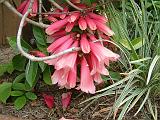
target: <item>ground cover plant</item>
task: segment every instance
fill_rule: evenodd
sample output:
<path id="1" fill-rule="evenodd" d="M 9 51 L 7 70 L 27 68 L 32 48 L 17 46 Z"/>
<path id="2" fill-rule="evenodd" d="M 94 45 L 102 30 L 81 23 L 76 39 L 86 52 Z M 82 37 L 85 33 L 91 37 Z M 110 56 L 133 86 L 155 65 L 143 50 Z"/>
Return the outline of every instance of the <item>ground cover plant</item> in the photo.
<path id="1" fill-rule="evenodd" d="M 94 100 L 86 108 L 95 101 L 104 96 L 115 96 L 114 104 L 108 115 L 106 114 L 106 119 L 112 117 L 114 119 L 122 120 L 125 115 L 133 108 L 138 105 L 135 115 L 144 110 L 145 115 L 150 119 L 158 120 L 158 112 L 155 98 L 159 96 L 159 63 L 160 41 L 159 34 L 160 30 L 159 25 L 159 1 L 149 0 L 145 0 L 137 1 L 133 0 L 129 1 L 125 0 L 119 1 L 103 1 L 87 0 L 83 1 L 75 0 L 67 0 L 58 2 L 51 0 L 47 1 L 39 0 L 26 0 L 16 9 L 12 8 L 13 11 L 22 16 L 22 18 L 18 32 L 17 37 L 8 38 L 9 44 L 18 53 L 13 58 L 11 63 L 0 66 L 1 75 L 6 72 L 11 73 L 15 70 L 18 75 L 13 82 L 5 82 L 0 85 L 0 99 L 4 104 L 10 97 L 18 111 L 20 109 L 25 105 L 27 101 L 37 99 L 34 89 L 40 79 L 42 79 L 46 85 L 57 84 L 61 88 L 80 90 L 83 92 L 94 94 L 93 96 L 82 103 Z M 32 24 L 32 31 L 34 40 L 33 44 L 27 42 L 21 38 L 23 27 L 27 26 L 28 22 Z M 71 103 L 71 92 L 62 93 L 62 105 L 64 109 Z M 54 97 L 44 94 L 43 95 L 46 105 L 50 108 L 54 107 L 53 103 L 54 101 Z M 106 87 L 96 92 L 96 86 L 101 83 L 105 84 Z M 2 1 L 7 6 L 11 5 L 6 1 Z"/>

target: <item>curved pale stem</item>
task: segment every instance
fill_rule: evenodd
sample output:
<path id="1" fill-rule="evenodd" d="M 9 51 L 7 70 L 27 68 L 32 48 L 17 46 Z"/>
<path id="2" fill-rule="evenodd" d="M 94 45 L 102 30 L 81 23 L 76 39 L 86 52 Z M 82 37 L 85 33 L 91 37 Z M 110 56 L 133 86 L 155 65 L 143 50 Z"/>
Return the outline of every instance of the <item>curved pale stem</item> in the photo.
<path id="1" fill-rule="evenodd" d="M 81 49 L 78 47 L 74 47 L 66 50 L 62 52 L 55 54 L 50 55 L 52 56 L 40 57 L 36 57 L 25 52 L 22 47 L 21 42 L 21 36 L 24 23 L 31 10 L 30 8 L 29 8 L 22 18 L 20 23 L 17 35 L 17 46 L 21 54 L 30 60 L 35 61 L 42 61 L 54 59 L 65 54 L 70 53 L 75 51 L 79 51 Z"/>

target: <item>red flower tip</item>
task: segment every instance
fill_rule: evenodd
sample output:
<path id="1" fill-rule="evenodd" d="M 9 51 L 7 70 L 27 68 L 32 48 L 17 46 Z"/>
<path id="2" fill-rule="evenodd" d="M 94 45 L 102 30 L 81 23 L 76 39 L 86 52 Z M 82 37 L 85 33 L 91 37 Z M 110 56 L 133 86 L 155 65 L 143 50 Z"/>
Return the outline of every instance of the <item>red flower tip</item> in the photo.
<path id="1" fill-rule="evenodd" d="M 68 93 L 63 93 L 62 96 L 62 106 L 64 110 L 70 105 L 71 99 L 71 94 L 73 93 L 70 92 L 66 92 Z"/>
<path id="2" fill-rule="evenodd" d="M 48 95 L 44 93 L 42 95 L 46 104 L 48 108 L 52 109 L 54 105 L 54 97 L 50 95 Z"/>
<path id="3" fill-rule="evenodd" d="M 35 51 L 30 51 L 30 54 L 34 56 L 40 57 L 44 57 L 47 56 L 43 53 L 37 50 L 33 50 Z"/>

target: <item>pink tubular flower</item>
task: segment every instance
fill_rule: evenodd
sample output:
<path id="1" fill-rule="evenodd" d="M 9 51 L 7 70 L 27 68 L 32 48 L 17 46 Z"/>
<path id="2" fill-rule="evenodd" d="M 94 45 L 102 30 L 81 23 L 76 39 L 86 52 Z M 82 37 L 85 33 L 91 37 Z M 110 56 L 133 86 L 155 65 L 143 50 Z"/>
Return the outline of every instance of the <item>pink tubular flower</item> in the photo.
<path id="1" fill-rule="evenodd" d="M 58 31 L 67 24 L 68 20 L 68 18 L 64 18 L 66 19 L 60 20 L 52 24 L 46 29 L 46 33 L 49 35 L 51 35 L 56 32 Z"/>
<path id="2" fill-rule="evenodd" d="M 30 2 L 30 0 L 26 0 L 24 1 L 23 1 L 21 5 L 17 8 L 17 11 L 24 15 L 28 9 Z M 32 7 L 32 13 L 30 13 L 30 16 L 36 16 L 38 12 L 38 0 L 34 0 Z"/>
<path id="3" fill-rule="evenodd" d="M 66 92 L 68 93 L 63 93 L 62 96 L 62 101 L 61 99 L 62 103 L 62 106 L 64 110 L 70 105 L 71 101 L 71 97 L 72 93 L 70 92 Z"/>
<path id="4" fill-rule="evenodd" d="M 109 36 L 113 36 L 114 34 L 114 33 L 109 27 L 104 24 L 99 22 L 99 21 L 94 20 L 95 24 L 96 24 L 98 29 L 102 32 Z"/>
<path id="5" fill-rule="evenodd" d="M 55 65 L 55 69 L 59 70 L 63 68 L 65 68 L 68 69 L 66 68 L 70 69 L 74 68 L 74 65 L 76 61 L 77 57 L 77 52 L 73 52 L 62 56 L 57 62 Z M 77 41 L 76 43 L 75 41 L 72 46 L 73 47 L 77 47 L 78 45 Z"/>
<path id="6" fill-rule="evenodd" d="M 69 68 L 67 69 L 74 68 L 74 65 L 76 61 L 77 57 L 77 52 L 72 52 L 74 53 L 70 53 L 65 55 L 60 58 L 62 59 L 59 59 L 55 65 L 55 69 L 59 70 L 63 68 L 67 68 L 65 69 Z"/>
<path id="7" fill-rule="evenodd" d="M 57 18 L 56 18 L 52 16 L 48 16 L 46 17 L 49 21 L 54 22 L 58 21 Z"/>
<path id="8" fill-rule="evenodd" d="M 94 74 L 93 77 L 94 81 L 98 83 L 99 84 L 104 82 L 102 79 L 100 74 L 98 73 Z"/>
<path id="9" fill-rule="evenodd" d="M 69 17 L 68 22 L 71 22 L 69 23 L 74 22 L 79 18 L 80 15 L 80 12 L 75 12 L 71 13 L 71 15 Z"/>
<path id="10" fill-rule="evenodd" d="M 81 17 L 78 22 L 80 30 L 81 29 L 82 30 L 86 30 L 87 28 L 87 24 L 84 18 L 82 17 Z"/>
<path id="11" fill-rule="evenodd" d="M 63 68 L 59 70 L 55 70 L 55 71 L 52 76 L 52 78 L 51 76 L 52 82 L 53 84 L 57 84 L 57 82 L 60 87 L 64 87 L 68 89 L 74 88 L 76 85 L 77 70 L 77 67 L 75 63 L 74 68 L 69 69 L 67 68 Z"/>
<path id="12" fill-rule="evenodd" d="M 64 36 L 66 35 L 66 31 L 65 30 L 61 30 L 51 35 L 50 37 L 54 39 L 54 40 Z"/>
<path id="13" fill-rule="evenodd" d="M 71 38 L 71 37 L 70 33 L 69 35 L 64 36 L 60 38 L 55 41 L 47 48 L 48 52 L 53 52 L 54 51 L 61 45 L 69 39 Z"/>
<path id="14" fill-rule="evenodd" d="M 92 30 L 96 30 L 97 28 L 95 22 L 87 16 L 86 15 L 85 19 L 89 28 Z"/>
<path id="15" fill-rule="evenodd" d="M 77 65 L 75 62 L 74 68 L 71 69 L 68 76 L 67 82 L 68 83 L 64 86 L 69 89 L 71 88 L 74 88 L 76 86 L 77 76 L 77 66 L 75 65 Z"/>
<path id="16" fill-rule="evenodd" d="M 96 41 L 98 39 L 92 34 L 87 34 L 89 37 L 91 41 Z"/>
<path id="17" fill-rule="evenodd" d="M 84 58 L 86 57 L 83 57 L 81 63 L 81 74 L 80 85 L 80 89 L 85 92 L 88 93 L 94 94 L 95 92 L 95 88 L 93 79 L 90 73 L 89 66 L 87 63 L 86 59 Z"/>
<path id="18" fill-rule="evenodd" d="M 80 44 L 81 48 L 84 53 L 89 53 L 90 51 L 90 46 L 88 41 L 87 38 L 86 34 L 82 34 L 81 37 Z"/>
<path id="19" fill-rule="evenodd" d="M 61 14 L 60 17 L 62 19 L 64 19 L 65 18 L 67 14 Z M 63 11 L 64 12 L 68 12 L 68 7 L 65 7 Z"/>
<path id="20" fill-rule="evenodd" d="M 58 84 L 62 87 L 71 88 L 75 87 L 76 81 L 76 77 L 75 77 L 77 74 L 76 68 L 75 68 L 77 56 L 77 52 L 72 52 L 74 53 L 70 53 L 63 56 L 59 58 L 60 59 L 56 61 L 55 64 L 55 69 L 56 69 L 53 75 L 52 74 L 52 78 L 53 84 L 59 83 Z M 78 43 L 77 41 L 73 43 L 72 47 L 77 47 Z"/>
<path id="21" fill-rule="evenodd" d="M 108 21 L 106 17 L 98 15 L 94 13 L 90 12 L 89 14 L 88 12 L 89 17 L 93 19 L 102 23 L 106 23 Z"/>
<path id="22" fill-rule="evenodd" d="M 67 32 L 71 32 L 71 31 L 73 28 L 75 24 L 75 22 L 70 22 L 72 23 L 68 23 L 66 26 L 65 31 Z"/>
<path id="23" fill-rule="evenodd" d="M 90 45 L 92 53 L 95 55 L 98 60 L 98 62 L 102 62 L 103 64 L 103 62 L 107 63 L 110 61 L 108 60 L 115 61 L 119 58 L 119 55 L 115 53 L 114 53 L 110 50 L 104 47 L 100 44 L 98 43 L 94 43 L 90 42 Z"/>
<path id="24" fill-rule="evenodd" d="M 93 75 L 97 73 L 99 73 L 105 75 L 109 75 L 109 73 L 107 69 L 105 68 L 104 63 L 105 62 L 99 62 L 98 60 L 92 52 L 90 55 L 90 60 L 89 60 L 91 71 L 91 75 Z"/>
<path id="25" fill-rule="evenodd" d="M 58 85 L 62 87 L 66 85 L 69 72 L 68 73 L 68 68 L 67 71 L 64 67 L 64 69 L 56 70 L 55 71 L 51 77 L 52 81 L 53 84 L 57 84 L 58 82 Z"/>

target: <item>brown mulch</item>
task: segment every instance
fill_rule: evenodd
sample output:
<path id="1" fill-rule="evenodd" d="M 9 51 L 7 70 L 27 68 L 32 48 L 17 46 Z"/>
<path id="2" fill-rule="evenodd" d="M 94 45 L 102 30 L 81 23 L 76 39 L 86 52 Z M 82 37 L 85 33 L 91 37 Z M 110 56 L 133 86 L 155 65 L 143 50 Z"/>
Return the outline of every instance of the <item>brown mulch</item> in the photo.
<path id="1" fill-rule="evenodd" d="M 79 104 L 82 102 L 91 96 L 92 95 L 85 94 L 78 91 L 72 90 L 72 99 L 71 104 L 67 110 L 63 111 L 61 103 L 61 94 L 68 91 L 64 89 L 60 90 L 59 90 L 57 86 L 56 85 L 52 86 L 49 86 L 45 85 L 40 81 L 39 81 L 35 89 L 35 91 L 39 91 L 36 93 L 38 95 L 38 99 L 34 101 L 28 103 L 23 109 L 18 111 L 14 108 L 13 103 L 9 102 L 5 105 L 0 103 L 0 120 L 22 120 L 20 119 L 27 120 L 58 120 L 62 117 L 69 118 L 67 119 L 82 120 L 102 120 L 106 118 L 111 109 L 114 102 L 114 96 L 110 97 L 105 96 L 96 101 L 89 106 L 88 105 L 92 102 L 88 102 L 84 104 Z M 7 47 L 3 47 L 1 48 L 0 49 L 0 64 L 2 64 L 8 62 L 14 55 L 13 51 L 9 48 Z M 45 94 L 53 95 L 55 100 L 55 104 L 53 109 L 48 109 L 44 103 L 41 93 L 47 93 Z M 132 111 L 128 114 L 127 114 L 124 120 L 145 120 L 144 116 L 141 113 L 138 117 L 133 117 L 134 111 Z M 0 76 L 0 81 L 11 81 L 13 80 L 15 76 L 10 75 L 6 75 L 1 77 Z M 110 118 L 110 120 L 113 120 L 113 118 Z"/>

